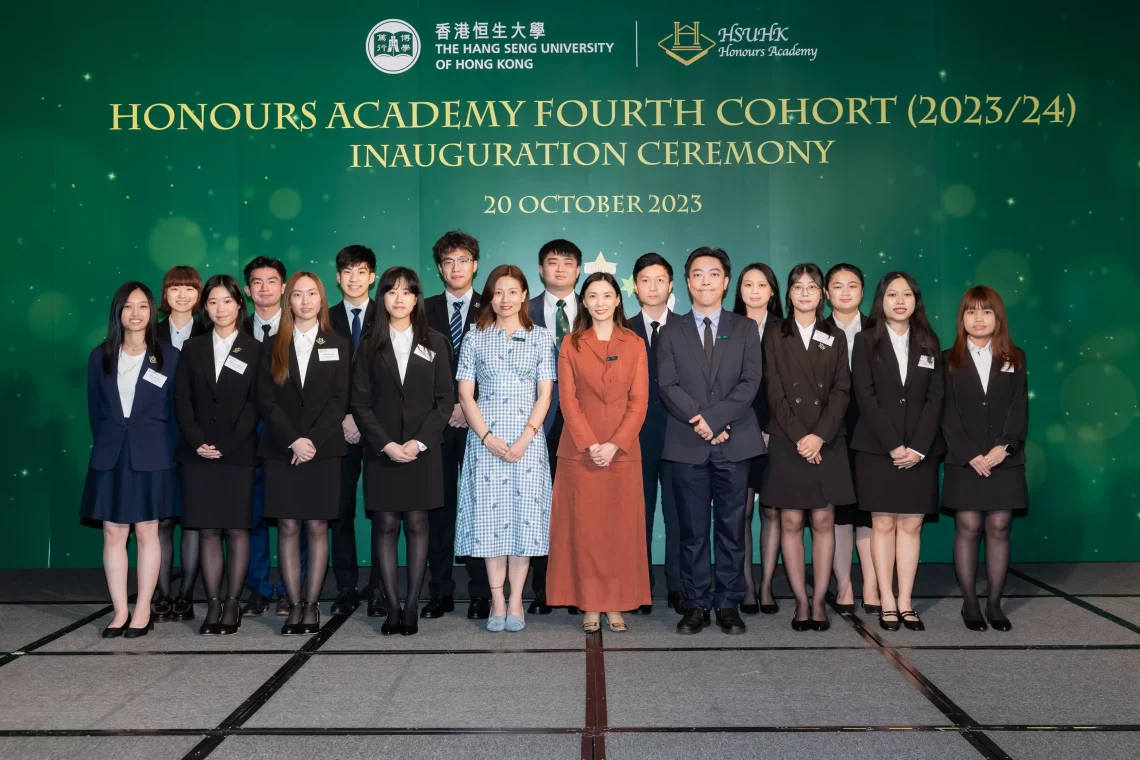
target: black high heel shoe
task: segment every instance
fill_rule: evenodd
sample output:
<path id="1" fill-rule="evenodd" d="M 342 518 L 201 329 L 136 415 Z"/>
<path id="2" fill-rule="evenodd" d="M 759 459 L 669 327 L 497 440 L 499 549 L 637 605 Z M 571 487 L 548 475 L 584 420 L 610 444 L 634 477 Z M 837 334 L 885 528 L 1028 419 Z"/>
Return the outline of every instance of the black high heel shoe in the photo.
<path id="1" fill-rule="evenodd" d="M 222 612 L 221 607 L 221 599 L 214 597 L 207 600 L 208 604 L 218 603 L 219 609 L 218 613 L 219 617 L 218 622 L 207 622 L 212 614 L 208 609 L 206 618 L 198 630 L 199 635 L 218 635 L 221 633 L 220 626 L 220 620 Z"/>
<path id="2" fill-rule="evenodd" d="M 402 622 L 399 634 L 406 636 L 416 635 L 418 632 L 418 623 L 417 606 L 413 605 L 410 609 L 410 613 L 413 623 Z M 401 613 L 403 621 L 409 614 L 408 607 Z"/>
<path id="3" fill-rule="evenodd" d="M 1003 632 L 1008 632 L 1012 630 L 1012 622 L 1003 616 L 1001 617 L 991 616 L 987 609 L 986 616 L 990 626 L 996 631 Z"/>
<path id="4" fill-rule="evenodd" d="M 791 625 L 792 630 L 798 632 L 804 632 L 810 630 L 812 622 L 809 616 L 809 619 L 801 620 L 796 620 L 793 618 Z"/>
<path id="5" fill-rule="evenodd" d="M 381 634 L 385 636 L 398 635 L 402 633 L 404 627 L 403 620 L 403 609 L 397 605 L 394 613 L 390 618 L 385 620 L 384 624 L 381 627 Z"/>
<path id="6" fill-rule="evenodd" d="M 906 610 L 899 613 L 902 621 L 902 625 L 911 631 L 925 631 L 925 625 L 914 610 Z M 908 620 L 908 616 L 914 618 Z"/>
<path id="7" fill-rule="evenodd" d="M 217 631 L 218 635 L 231 635 L 235 634 L 240 630 L 243 614 L 240 605 L 240 601 L 237 597 L 227 596 L 225 601 L 228 603 L 232 599 L 237 609 L 237 621 L 233 624 L 226 624 L 219 621 L 217 625 Z M 223 608 L 223 619 L 224 617 L 224 606 Z"/>
<path id="8" fill-rule="evenodd" d="M 742 602 L 739 607 L 739 611 L 744 614 L 753 615 L 758 614 L 761 610 L 759 603 L 758 594 L 748 595 L 746 594 L 747 603 Z"/>
<path id="9" fill-rule="evenodd" d="M 856 609 L 854 603 L 848 604 L 840 604 L 836 603 L 835 608 L 838 614 L 854 614 Z"/>
<path id="10" fill-rule="evenodd" d="M 106 639 L 117 638 L 124 635 L 124 631 L 129 625 L 132 616 L 129 613 L 126 620 L 122 625 L 117 627 L 108 626 L 101 632 L 101 637 Z"/>
<path id="11" fill-rule="evenodd" d="M 292 616 L 294 610 L 302 606 L 302 603 L 290 603 L 288 616 L 286 622 L 282 627 L 281 631 L 281 635 L 289 636 L 292 635 L 300 635 L 301 631 L 299 630 L 301 626 L 300 620 L 296 623 L 289 623 L 288 618 Z"/>
<path id="12" fill-rule="evenodd" d="M 154 621 L 151 619 L 145 627 L 138 628 L 126 627 L 122 635 L 126 639 L 133 639 L 145 636 L 154 628 Z"/>
<path id="13" fill-rule="evenodd" d="M 881 604 L 877 605 L 870 605 L 863 601 L 862 607 L 865 614 L 872 615 L 880 615 L 882 612 L 882 608 Z"/>
<path id="14" fill-rule="evenodd" d="M 879 612 L 879 621 L 881 629 L 891 632 L 899 631 L 901 618 L 898 610 L 887 610 Z"/>
<path id="15" fill-rule="evenodd" d="M 813 617 L 809 619 L 811 630 L 818 632 L 828 631 L 830 627 L 830 623 L 825 612 L 823 620 L 817 620 Z"/>
<path id="16" fill-rule="evenodd" d="M 972 631 L 983 632 L 989 629 L 985 621 L 981 616 L 979 611 L 978 616 L 967 615 L 965 607 L 961 608 L 961 614 L 965 627 Z"/>
<path id="17" fill-rule="evenodd" d="M 320 628 L 320 612 L 319 603 L 315 602 L 302 602 L 303 612 L 303 616 L 306 607 L 312 607 L 316 609 L 316 614 L 317 620 L 313 623 L 305 623 L 303 622 L 298 625 L 298 634 L 303 635 L 307 635 L 316 634 Z"/>

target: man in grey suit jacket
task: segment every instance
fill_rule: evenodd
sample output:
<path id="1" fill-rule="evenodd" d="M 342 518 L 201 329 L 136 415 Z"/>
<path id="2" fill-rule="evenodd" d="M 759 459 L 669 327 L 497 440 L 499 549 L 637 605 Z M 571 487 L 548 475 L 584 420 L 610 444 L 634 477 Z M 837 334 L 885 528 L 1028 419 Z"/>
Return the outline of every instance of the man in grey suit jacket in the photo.
<path id="1" fill-rule="evenodd" d="M 721 308 L 732 266 L 724 250 L 701 247 L 689 255 L 684 269 L 694 309 L 670 323 L 659 336 L 659 394 L 668 412 L 662 458 L 671 461 L 681 541 L 680 570 L 686 593 L 685 614 L 677 626 L 679 633 L 698 634 L 708 623 L 708 610 L 715 607 L 718 626 L 727 634 L 744 633 L 745 627 L 736 608 L 746 592 L 743 574 L 743 532 L 749 459 L 767 452 L 752 406 L 762 375 L 761 342 L 754 322 Z M 710 519 L 715 519 L 716 593 L 710 593 Z"/>

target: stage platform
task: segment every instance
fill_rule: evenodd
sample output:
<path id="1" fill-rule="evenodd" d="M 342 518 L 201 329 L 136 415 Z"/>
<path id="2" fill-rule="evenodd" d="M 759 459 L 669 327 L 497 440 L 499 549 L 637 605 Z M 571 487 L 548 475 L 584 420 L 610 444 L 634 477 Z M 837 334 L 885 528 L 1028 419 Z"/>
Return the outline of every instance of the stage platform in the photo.
<path id="1" fill-rule="evenodd" d="M 464 616 L 466 603 L 457 599 L 457 611 L 437 621 L 422 621 L 417 637 L 380 637 L 381 618 L 328 616 L 330 586 L 320 633 L 310 637 L 280 637 L 281 617 L 246 619 L 239 635 L 198 637 L 204 603 L 193 622 L 157 624 L 153 633 L 136 641 L 99 638 L 110 612 L 101 570 L 0 571 L 0 758 L 86 758 L 114 760 L 332 758 L 610 758 L 614 760 L 690 758 L 834 758 L 902 756 L 927 760 L 1105 758 L 1140 758 L 1140 563 L 1018 565 L 1011 571 L 1005 608 L 1014 631 L 973 633 L 962 627 L 952 566 L 928 564 L 921 566 L 915 602 L 927 631 L 887 633 L 868 614 L 836 615 L 827 633 L 794 633 L 789 626 L 793 607 L 781 571 L 777 579 L 780 614 L 746 616 L 747 633 L 728 637 L 714 626 L 693 637 L 674 633 L 678 616 L 658 598 L 651 616 L 627 616 L 628 633 L 581 634 L 581 619 L 559 609 L 547 616 L 529 616 L 524 632 L 491 634 Z"/>

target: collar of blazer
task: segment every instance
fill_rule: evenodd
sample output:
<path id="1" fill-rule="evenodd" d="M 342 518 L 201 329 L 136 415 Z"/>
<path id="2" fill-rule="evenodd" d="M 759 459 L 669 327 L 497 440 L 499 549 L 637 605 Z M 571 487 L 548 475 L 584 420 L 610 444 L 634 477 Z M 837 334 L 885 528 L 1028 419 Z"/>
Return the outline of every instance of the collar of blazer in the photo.
<path id="1" fill-rule="evenodd" d="M 213 347 L 213 330 L 204 336 L 198 359 L 203 365 L 211 389 L 216 397 L 219 385 L 226 384 L 231 380 L 230 375 L 246 377 L 248 382 L 256 368 L 251 369 L 257 349 L 260 345 L 253 337 L 239 330 L 227 356 L 227 360 L 231 357 L 246 364 L 246 370 L 240 373 L 235 370 L 227 372 L 224 364 L 220 374 L 215 378 Z"/>
<path id="2" fill-rule="evenodd" d="M 817 383 L 819 379 L 818 371 L 836 350 L 834 333 L 830 333 L 833 339 L 831 347 L 815 338 L 815 332 L 819 326 L 818 322 L 814 328 L 806 350 L 804 349 L 798 323 L 792 318 L 793 323 L 791 335 L 785 334 L 781 328 L 779 335 L 791 344 L 791 353 L 804 372 Z"/>
<path id="3" fill-rule="evenodd" d="M 891 377 L 900 393 L 905 392 L 911 385 L 917 373 L 918 363 L 923 350 L 912 343 L 908 342 L 907 372 L 905 384 L 901 378 L 901 370 L 888 332 L 891 327 L 887 327 L 880 340 L 880 351 L 884 357 L 884 361 L 891 370 Z"/>
<path id="4" fill-rule="evenodd" d="M 579 343 L 587 345 L 595 356 L 603 363 L 607 362 L 610 356 L 614 356 L 619 350 L 620 345 L 628 339 L 635 337 L 626 331 L 614 325 L 609 342 L 598 340 L 593 329 L 589 328 L 585 331 Z"/>
<path id="5" fill-rule="evenodd" d="M 336 332 L 329 333 L 318 327 L 317 332 L 306 369 L 306 385 L 302 386 L 300 378 L 299 365 L 294 341 L 291 337 L 289 343 L 290 379 L 294 384 L 299 394 L 304 395 L 305 389 L 314 387 L 312 382 L 313 374 L 324 362 L 319 362 L 319 351 L 325 348 L 338 348 L 328 345 L 330 339 Z M 347 360 L 348 357 L 338 355 L 338 360 Z"/>
<path id="6" fill-rule="evenodd" d="M 132 415 L 130 419 L 124 417 L 117 382 L 117 368 L 110 373 L 103 373 L 102 377 L 105 395 L 110 401 L 111 411 L 118 421 L 129 424 L 132 419 L 138 419 L 139 413 L 153 397 L 146 389 L 148 385 L 160 393 L 166 390 L 165 382 L 161 388 L 144 379 L 149 369 L 158 372 L 156 354 L 162 352 L 165 360 L 161 374 L 167 377 L 166 383 L 173 383 L 173 378 L 170 374 L 170 356 L 164 351 L 160 342 L 156 351 L 148 350 L 141 366 L 135 386 L 135 393 L 132 405 Z M 171 351 L 177 354 L 177 350 L 171 347 Z"/>

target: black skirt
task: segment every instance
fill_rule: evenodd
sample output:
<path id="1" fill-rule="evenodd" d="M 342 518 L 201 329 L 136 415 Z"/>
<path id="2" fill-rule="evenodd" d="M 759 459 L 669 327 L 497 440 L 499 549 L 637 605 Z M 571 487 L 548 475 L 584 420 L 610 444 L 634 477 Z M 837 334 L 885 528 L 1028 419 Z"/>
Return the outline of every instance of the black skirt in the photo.
<path id="1" fill-rule="evenodd" d="M 282 461 L 266 459 L 264 463 L 264 491 L 263 516 L 268 519 L 319 520 L 333 520 L 338 517 L 341 486 L 342 457 L 331 457 L 294 465 Z"/>
<path id="2" fill-rule="evenodd" d="M 836 506 L 834 514 L 835 525 L 851 525 L 868 528 L 872 528 L 872 519 L 870 513 L 859 510 L 857 502 L 846 505 Z M 855 452 L 849 449 L 849 462 L 855 486 L 856 495 L 858 495 L 857 474 L 855 470 Z"/>
<path id="3" fill-rule="evenodd" d="M 182 487 L 183 510 L 182 523 L 185 528 L 202 529 L 250 529 L 252 520 L 252 507 L 255 468 L 251 465 L 232 465 L 221 462 L 204 462 L 182 463 L 179 468 Z"/>
<path id="4" fill-rule="evenodd" d="M 891 457 L 858 451 L 855 456 L 855 478 L 858 491 L 858 510 L 871 513 L 912 514 L 932 515 L 938 513 L 938 479 L 939 459 L 930 455 L 911 468 L 900 469 L 895 466 Z"/>
<path id="5" fill-rule="evenodd" d="M 761 504 L 781 509 L 804 510 L 820 509 L 830 505 L 850 504 L 856 500 L 844 437 L 839 437 L 824 445 L 821 451 L 821 464 L 811 464 L 799 454 L 794 444 L 780 435 L 771 435 L 768 446 L 769 451 L 770 469 L 760 489 L 759 496 Z"/>
<path id="6" fill-rule="evenodd" d="M 175 517 L 180 514 L 180 492 L 176 467 L 154 471 L 135 471 L 131 465 L 129 444 L 125 435 L 115 465 L 111 470 L 88 470 L 81 502 L 80 517 L 121 524 L 132 524 Z"/>
<path id="7" fill-rule="evenodd" d="M 425 510 L 433 510 L 443 507 L 442 462 L 438 449 L 421 453 L 413 462 L 397 463 L 385 457 L 381 459 L 366 459 L 364 463 L 364 486 L 365 506 L 366 512 L 395 512 Z"/>
<path id="8" fill-rule="evenodd" d="M 1028 490 L 1024 465 L 996 467 L 992 470 L 989 479 L 981 476 L 969 466 L 957 466 L 946 464 L 944 472 L 942 499 L 942 508 L 947 511 L 972 511 L 987 512 L 1009 510 L 1021 516 L 1028 511 Z"/>

